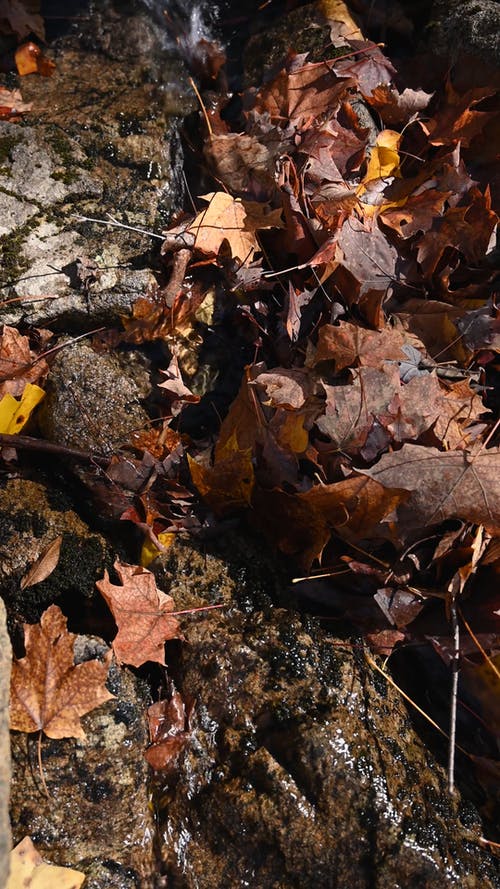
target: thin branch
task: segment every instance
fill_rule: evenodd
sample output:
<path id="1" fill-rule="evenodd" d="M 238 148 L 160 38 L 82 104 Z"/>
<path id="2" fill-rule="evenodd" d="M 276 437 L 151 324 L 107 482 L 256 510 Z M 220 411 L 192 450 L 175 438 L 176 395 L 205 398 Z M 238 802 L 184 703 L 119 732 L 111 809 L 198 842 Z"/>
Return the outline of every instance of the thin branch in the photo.
<path id="1" fill-rule="evenodd" d="M 109 466 L 109 458 L 74 448 L 32 437 L 14 434 L 0 433 L 0 447 L 8 447 L 20 450 L 36 451 L 53 455 L 64 456 L 79 461 L 98 465 L 104 467 Z"/>
<path id="2" fill-rule="evenodd" d="M 453 654 L 451 666 L 452 672 L 452 681 L 450 707 L 449 736 L 448 763 L 448 787 L 450 795 L 454 793 L 455 752 L 456 748 L 456 724 L 458 689 L 458 684 L 460 664 L 460 631 L 457 613 L 456 595 L 452 595 L 450 605 L 451 625 L 453 644 Z"/>
<path id="3" fill-rule="evenodd" d="M 110 216 L 108 220 L 98 219 L 77 214 L 72 217 L 78 221 L 85 222 L 90 222 L 109 227 L 115 227 L 139 233 L 163 241 L 164 237 L 158 234 L 138 227 L 129 226 L 122 223 Z"/>

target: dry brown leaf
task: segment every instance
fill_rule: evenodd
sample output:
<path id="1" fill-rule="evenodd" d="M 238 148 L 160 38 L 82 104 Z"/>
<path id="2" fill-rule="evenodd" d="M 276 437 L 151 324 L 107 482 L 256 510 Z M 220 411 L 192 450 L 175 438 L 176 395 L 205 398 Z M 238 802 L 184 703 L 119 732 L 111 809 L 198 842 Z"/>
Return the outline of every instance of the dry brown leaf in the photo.
<path id="1" fill-rule="evenodd" d="M 57 565 L 59 560 L 62 540 L 62 536 L 58 536 L 45 548 L 33 564 L 25 576 L 21 579 L 20 586 L 22 590 L 39 583 L 46 579 L 53 572 Z"/>
<path id="2" fill-rule="evenodd" d="M 8 119 L 15 118 L 24 113 L 31 111 L 32 107 L 32 103 L 27 103 L 23 102 L 21 93 L 19 89 L 10 90 L 0 87 L 0 119 Z"/>
<path id="3" fill-rule="evenodd" d="M 43 358 L 37 360 L 36 355 L 31 351 L 28 337 L 20 334 L 16 328 L 4 324 L 0 338 L 0 397 L 8 393 L 16 397 L 21 396 L 27 383 L 37 384 L 48 374 L 48 365 Z"/>
<path id="4" fill-rule="evenodd" d="M 55 866 L 44 861 L 36 849 L 30 837 L 26 836 L 10 853 L 10 871 L 6 889 L 80 889 L 86 878 L 84 873 L 65 867 Z"/>
<path id="5" fill-rule="evenodd" d="M 245 265 L 249 265 L 253 260 L 255 252 L 260 249 L 256 236 L 256 230 L 282 226 L 280 209 L 266 212 L 266 205 L 234 198 L 225 192 L 217 192 L 200 196 L 208 202 L 208 207 L 199 213 L 187 229 L 187 234 L 194 237 L 194 249 L 206 255 L 216 257 L 224 241 L 228 241 L 233 259 L 237 259 Z"/>
<path id="6" fill-rule="evenodd" d="M 0 0 L 0 33 L 9 33 L 14 32 L 20 40 L 32 33 L 39 37 L 41 40 L 45 40 L 44 22 L 40 13 L 40 4 L 39 0 Z"/>
<path id="7" fill-rule="evenodd" d="M 333 531 L 348 540 L 357 541 L 368 538 L 381 519 L 393 511 L 397 504 L 408 497 L 408 493 L 399 486 L 384 489 L 378 482 L 374 485 L 365 485 L 359 474 L 340 482 L 328 485 L 317 485 L 304 494 L 289 494 L 276 488 L 270 491 L 256 489 L 252 503 L 254 515 L 259 526 L 286 554 L 294 556 L 304 569 L 309 569 L 315 558 L 320 560 L 324 548 L 330 540 Z"/>
<path id="8" fill-rule="evenodd" d="M 102 663 L 96 660 L 87 661 L 74 666 L 73 650 L 76 635 L 68 632 L 66 618 L 56 605 L 52 605 L 43 614 L 39 624 L 24 624 L 26 657 L 13 660 L 11 682 L 10 723 L 12 729 L 30 733 L 42 730 L 48 737 L 56 739 L 69 737 L 84 738 L 85 734 L 79 718 L 113 697 L 104 685 L 109 666 L 109 659 Z"/>
<path id="9" fill-rule="evenodd" d="M 337 326 L 325 324 L 320 327 L 317 346 L 312 358 L 308 360 L 308 364 L 315 366 L 320 362 L 330 360 L 334 361 L 335 369 L 337 373 L 348 367 L 360 365 L 376 368 L 381 368 L 386 361 L 393 360 L 400 361 L 405 359 L 405 354 L 402 350 L 405 340 L 401 332 L 388 327 L 378 331 L 369 330 L 348 322 L 341 321 Z"/>
<path id="10" fill-rule="evenodd" d="M 138 667 L 149 661 L 165 664 L 164 642 L 174 638 L 182 639 L 179 622 L 173 614 L 174 602 L 171 596 L 167 595 L 157 588 L 154 575 L 145 568 L 121 563 L 117 560 L 113 566 L 120 579 L 120 585 L 111 584 L 107 570 L 103 580 L 97 582 L 96 586 L 103 596 L 112 613 L 118 628 L 118 633 L 112 644 L 115 655 L 119 662 Z"/>
<path id="11" fill-rule="evenodd" d="M 480 452 L 475 457 L 463 451 L 441 452 L 434 448 L 405 444 L 400 451 L 383 455 L 376 465 L 362 473 L 390 488 L 398 486 L 411 492 L 409 499 L 397 507 L 396 518 L 398 531 L 403 537 L 418 529 L 421 533 L 426 528 L 452 518 L 483 525 L 491 533 L 500 533 L 500 448 L 493 448 Z"/>

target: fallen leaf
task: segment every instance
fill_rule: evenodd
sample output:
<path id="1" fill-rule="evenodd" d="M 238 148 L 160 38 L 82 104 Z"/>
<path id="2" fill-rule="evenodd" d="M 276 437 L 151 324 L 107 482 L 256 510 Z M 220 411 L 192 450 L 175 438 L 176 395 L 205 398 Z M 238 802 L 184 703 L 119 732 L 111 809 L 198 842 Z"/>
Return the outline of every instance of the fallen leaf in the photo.
<path id="1" fill-rule="evenodd" d="M 491 533 L 500 533 L 500 448 L 486 449 L 474 456 L 464 451 L 441 452 L 434 448 L 410 444 L 405 444 L 400 451 L 383 455 L 375 466 L 361 472 L 390 488 L 397 486 L 411 492 L 408 501 L 397 506 L 396 517 L 398 532 L 404 537 L 417 530 L 421 533 L 427 528 L 451 518 L 456 518 L 482 525 Z"/>
<path id="2" fill-rule="evenodd" d="M 18 401 L 9 393 L 5 394 L 0 401 L 0 433 L 9 434 L 19 433 L 28 421 L 32 412 L 44 397 L 45 393 L 40 387 L 27 383 L 22 394 L 20 401 Z"/>
<path id="3" fill-rule="evenodd" d="M 200 460 L 195 460 L 188 455 L 189 468 L 194 485 L 210 507 L 218 515 L 223 515 L 229 512 L 249 506 L 254 483 L 254 472 L 251 448 L 241 448 L 236 429 L 222 445 L 218 445 L 215 452 L 213 466 L 208 455 Z"/>
<path id="4" fill-rule="evenodd" d="M 331 40 L 336 46 L 341 37 L 340 43 L 344 43 L 347 40 L 364 40 L 363 35 L 343 0 L 319 0 L 318 7 L 320 13 L 326 20 L 331 28 Z"/>
<path id="5" fill-rule="evenodd" d="M 45 862 L 36 849 L 30 837 L 26 836 L 11 852 L 9 862 L 9 876 L 6 889 L 80 889 L 86 878 L 84 873 L 65 867 L 61 867 Z"/>
<path id="6" fill-rule="evenodd" d="M 208 256 L 217 257 L 224 241 L 228 241 L 233 259 L 237 259 L 245 265 L 249 265 L 253 260 L 255 252 L 260 249 L 256 236 L 256 230 L 282 226 L 281 210 L 270 210 L 266 212 L 266 205 L 255 202 L 245 201 L 233 197 L 225 192 L 215 192 L 201 196 L 203 200 L 208 201 L 208 207 L 199 213 L 187 229 L 187 234 L 194 237 L 194 249 Z"/>
<path id="7" fill-rule="evenodd" d="M 421 89 L 417 90 L 407 88 L 401 93 L 392 85 L 385 83 L 377 86 L 372 92 L 368 100 L 371 107 L 377 110 L 385 124 L 392 126 L 404 124 L 426 108 L 434 94 L 425 92 Z"/>
<path id="8" fill-rule="evenodd" d="M 347 540 L 358 541 L 368 539 L 382 518 L 390 514 L 402 499 L 407 499 L 408 495 L 400 486 L 384 489 L 380 483 L 373 485 L 364 485 L 361 475 L 357 474 L 344 481 L 328 485 L 316 485 L 304 494 L 291 494 L 275 489 L 270 491 L 256 489 L 252 500 L 253 512 L 260 528 L 288 555 L 294 556 L 302 567 L 308 570 L 315 559 L 319 560 L 334 531 Z"/>
<path id="9" fill-rule="evenodd" d="M 192 707 L 187 707 L 180 693 L 175 690 L 170 699 L 159 701 L 150 706 L 147 710 L 151 743 L 144 755 L 149 765 L 156 771 L 162 771 L 172 766 L 188 742 L 189 738 L 189 723 Z"/>
<path id="10" fill-rule="evenodd" d="M 66 619 L 59 607 L 52 605 L 43 614 L 39 624 L 24 624 L 26 657 L 13 660 L 11 682 L 10 723 L 11 729 L 30 733 L 42 730 L 49 737 L 55 739 L 71 737 L 84 738 L 85 734 L 79 718 L 113 697 L 104 685 L 109 666 L 109 658 L 102 663 L 94 659 L 74 666 L 73 649 L 76 635 L 68 632 Z"/>
<path id="11" fill-rule="evenodd" d="M 28 337 L 21 335 L 16 328 L 4 324 L 0 338 L 0 396 L 8 393 L 19 398 L 23 393 L 26 383 L 37 383 L 48 374 L 48 366 L 44 358 L 39 358 L 31 351 Z"/>
<path id="12" fill-rule="evenodd" d="M 15 59 L 16 65 L 19 75 L 23 76 L 35 73 L 45 76 L 51 76 L 54 72 L 56 66 L 55 63 L 43 55 L 41 48 L 33 42 L 29 42 L 20 46 L 15 53 Z"/>
<path id="13" fill-rule="evenodd" d="M 32 33 L 39 37 L 41 40 L 45 40 L 44 22 L 40 13 L 40 4 L 39 0 L 0 0 L 0 32 L 6 34 L 14 32 L 20 40 L 28 36 Z"/>
<path id="14" fill-rule="evenodd" d="M 271 81 L 263 86 L 255 96 L 253 110 L 259 114 L 269 114 L 271 118 L 278 126 L 283 127 L 288 120 L 296 125 L 303 125 L 306 121 L 310 123 L 316 118 L 326 116 L 333 117 L 347 94 L 349 87 L 353 85 L 353 80 L 348 76 L 337 76 L 333 69 L 334 62 L 299 64 L 294 71 L 294 59 L 290 59 L 288 70 L 284 69 Z"/>
<path id="15" fill-rule="evenodd" d="M 32 103 L 27 103 L 23 102 L 21 93 L 19 89 L 10 90 L 0 87 L 0 118 L 8 120 L 14 119 L 24 113 L 31 111 L 32 107 Z"/>
<path id="16" fill-rule="evenodd" d="M 27 573 L 21 580 L 20 585 L 22 590 L 39 583 L 46 579 L 54 570 L 58 563 L 59 559 L 62 540 L 62 536 L 58 536 L 45 548 L 36 560 Z"/>
<path id="17" fill-rule="evenodd" d="M 104 598 L 113 615 L 118 628 L 118 633 L 112 644 L 113 650 L 118 661 L 138 667 L 149 661 L 165 664 L 165 642 L 171 639 L 182 639 L 179 622 L 172 614 L 174 607 L 174 599 L 157 588 L 154 575 L 145 568 L 121 563 L 117 560 L 114 566 L 120 580 L 120 585 L 111 584 L 107 570 L 104 579 L 96 583 L 97 588 Z"/>
<path id="18" fill-rule="evenodd" d="M 317 346 L 315 350 L 308 359 L 308 364 L 314 367 L 319 363 L 325 361 L 334 361 L 335 373 L 339 373 L 346 368 L 360 365 L 380 369 L 385 362 L 391 360 L 401 361 L 406 357 L 402 349 L 405 342 L 402 333 L 388 326 L 378 331 L 369 330 L 348 322 L 341 321 L 336 325 L 325 324 L 320 327 Z"/>

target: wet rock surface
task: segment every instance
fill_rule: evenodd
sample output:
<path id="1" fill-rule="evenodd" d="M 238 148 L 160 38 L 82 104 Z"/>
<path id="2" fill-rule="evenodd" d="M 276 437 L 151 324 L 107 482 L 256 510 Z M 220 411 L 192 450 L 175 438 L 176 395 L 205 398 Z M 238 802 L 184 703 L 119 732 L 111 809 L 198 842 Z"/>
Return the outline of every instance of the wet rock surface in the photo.
<path id="1" fill-rule="evenodd" d="M 147 766 L 142 754 L 147 741 L 144 713 L 149 703 L 149 687 L 127 670 L 111 665 L 107 686 L 116 698 L 82 718 L 86 739 L 42 740 L 43 774 L 50 796 L 45 795 L 39 772 L 36 748 L 36 737 L 16 732 L 12 733 L 13 782 L 11 800 L 11 816 L 15 844 L 29 834 L 43 858 L 59 865 L 67 865 L 86 873 L 85 886 L 89 889 L 151 889 L 155 884 L 154 826 L 149 802 Z M 77 662 L 104 656 L 108 648 L 99 640 L 80 636 L 74 653 Z"/>
<path id="2" fill-rule="evenodd" d="M 157 778 L 157 801 L 162 837 L 161 856 L 170 887 L 182 889 L 254 885 L 271 889 L 301 889 L 313 882 L 320 888 L 426 886 L 494 887 L 500 885 L 496 866 L 479 846 L 479 818 L 447 794 L 445 775 L 411 726 L 401 698 L 365 662 L 359 643 L 327 635 L 315 621 L 283 609 L 243 612 L 233 606 L 229 610 L 191 616 L 185 627 L 187 641 L 170 668 L 179 692 L 195 702 L 189 742 L 168 774 Z M 245 581 L 213 555 L 208 557 L 208 583 L 201 578 L 204 552 L 185 554 L 179 546 L 176 553 L 163 556 L 155 568 L 167 589 L 169 572 L 179 608 L 200 606 L 200 600 L 230 602 L 231 595 L 244 594 Z"/>
<path id="3" fill-rule="evenodd" d="M 25 78 L 22 83 L 23 99 L 33 105 L 23 124 L 2 123 L 0 133 L 0 245 L 2 300 L 0 321 L 14 325 L 21 318 L 36 325 L 52 324 L 60 329 L 93 327 L 111 321 L 130 310 L 133 301 L 156 285 L 150 259 L 151 237 L 123 229 L 109 228 L 77 221 L 79 215 L 105 219 L 109 214 L 129 226 L 158 231 L 179 199 L 182 161 L 176 121 L 191 108 L 185 71 L 179 59 L 165 51 L 165 32 L 137 1 L 124 10 L 122 4 L 102 0 L 93 4 L 92 15 L 84 16 L 85 25 L 55 41 L 50 48 L 57 66 L 51 78 Z"/>
<path id="4" fill-rule="evenodd" d="M 92 532 L 86 524 L 73 510 L 71 502 L 62 490 L 58 491 L 53 487 L 49 488 L 41 482 L 23 478 L 12 478 L 0 487 L 0 581 L 2 597 L 7 605 L 11 627 L 18 626 L 21 621 L 37 622 L 42 612 L 55 601 L 61 606 L 61 597 L 74 608 L 83 611 L 94 592 L 95 580 L 103 576 L 104 567 L 111 564 L 113 551 L 102 535 Z M 21 579 L 40 555 L 58 536 L 62 537 L 59 561 L 53 573 L 44 581 L 24 590 L 20 586 Z"/>

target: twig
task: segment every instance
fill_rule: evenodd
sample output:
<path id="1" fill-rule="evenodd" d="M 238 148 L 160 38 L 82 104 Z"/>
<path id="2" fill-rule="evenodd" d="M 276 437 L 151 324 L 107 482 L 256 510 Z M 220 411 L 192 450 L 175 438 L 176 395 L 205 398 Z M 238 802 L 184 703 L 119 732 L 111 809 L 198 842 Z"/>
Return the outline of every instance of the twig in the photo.
<path id="1" fill-rule="evenodd" d="M 175 300 L 181 289 L 189 262 L 192 256 L 192 249 L 184 248 L 173 254 L 172 270 L 170 279 L 167 285 L 160 292 L 162 303 L 168 308 L 172 308 L 174 304 Z"/>
<path id="2" fill-rule="evenodd" d="M 10 447 L 16 449 L 35 451 L 56 455 L 65 456 L 82 462 L 86 462 L 96 464 L 105 467 L 109 466 L 109 458 L 97 455 L 78 449 L 32 437 L 14 434 L 0 433 L 0 447 Z"/>
<path id="3" fill-rule="evenodd" d="M 450 705 L 449 739 L 448 760 L 448 788 L 451 796 L 454 792 L 455 751 L 456 747 L 456 726 L 458 685 L 460 662 L 460 631 L 457 612 L 456 595 L 452 594 L 450 605 L 451 626 L 453 643 L 453 653 L 451 665 L 452 673 L 452 681 Z"/>
<path id="4" fill-rule="evenodd" d="M 188 77 L 189 81 L 194 91 L 202 110 L 205 120 L 210 137 L 211 139 L 213 136 L 213 131 L 210 120 L 207 113 L 206 109 L 201 96 L 192 77 Z"/>
<path id="5" fill-rule="evenodd" d="M 115 227 L 143 234 L 152 238 L 158 239 L 163 241 L 164 239 L 162 235 L 137 227 L 129 226 L 122 223 L 110 216 L 108 220 L 98 219 L 77 214 L 72 217 L 78 221 L 86 222 L 90 222 L 110 227 Z"/>

